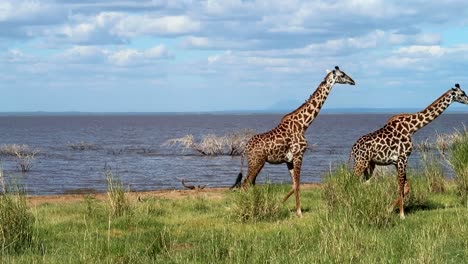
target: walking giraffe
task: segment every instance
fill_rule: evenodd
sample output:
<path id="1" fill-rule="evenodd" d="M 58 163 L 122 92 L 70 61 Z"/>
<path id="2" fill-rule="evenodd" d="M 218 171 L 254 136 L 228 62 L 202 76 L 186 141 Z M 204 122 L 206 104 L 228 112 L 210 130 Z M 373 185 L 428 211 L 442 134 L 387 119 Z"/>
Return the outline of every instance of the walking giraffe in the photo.
<path id="1" fill-rule="evenodd" d="M 409 188 L 406 178 L 406 168 L 409 157 L 412 151 L 412 135 L 417 131 L 428 124 L 444 112 L 447 107 L 454 102 L 468 104 L 468 98 L 465 92 L 460 88 L 459 84 L 455 84 L 455 87 L 448 90 L 422 111 L 412 114 L 400 114 L 391 117 L 383 127 L 376 131 L 365 135 L 358 139 L 352 148 L 350 155 L 350 161 L 354 156 L 354 164 L 353 171 L 356 176 L 364 176 L 368 180 L 372 175 L 375 165 L 395 165 L 398 173 L 398 197 L 391 209 L 398 204 L 400 211 L 400 218 L 405 219 L 403 204 L 404 196 L 409 192 Z"/>
<path id="2" fill-rule="evenodd" d="M 278 125 L 273 129 L 265 133 L 254 135 L 248 142 L 241 158 L 241 171 L 238 176 L 236 182 L 231 188 L 240 186 L 242 178 L 242 169 L 245 156 L 248 155 L 248 171 L 247 176 L 242 185 L 246 187 L 251 184 L 255 184 L 255 180 L 258 174 L 266 162 L 274 164 L 286 163 L 292 179 L 292 188 L 283 199 L 283 204 L 294 192 L 296 200 L 296 213 L 300 218 L 302 214 L 299 195 L 300 173 L 304 152 L 306 151 L 307 143 L 304 133 L 318 114 L 332 88 L 335 83 L 355 85 L 353 80 L 336 66 L 335 69 L 327 74 L 314 93 L 297 109 L 283 117 Z"/>

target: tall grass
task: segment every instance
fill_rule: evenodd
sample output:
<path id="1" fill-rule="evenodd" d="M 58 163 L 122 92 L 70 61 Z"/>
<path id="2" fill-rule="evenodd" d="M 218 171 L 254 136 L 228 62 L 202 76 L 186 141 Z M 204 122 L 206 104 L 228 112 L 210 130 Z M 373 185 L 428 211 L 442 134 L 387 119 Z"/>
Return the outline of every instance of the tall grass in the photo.
<path id="1" fill-rule="evenodd" d="M 436 153 L 433 151 L 432 144 L 426 140 L 416 145 L 416 149 L 420 151 L 422 174 L 426 178 L 429 190 L 435 193 L 440 193 L 445 192 L 446 188 L 445 183 L 445 177 L 443 172 L 443 168 L 441 159 L 436 157 Z M 439 136 L 435 144 L 438 149 L 444 151 L 446 151 L 442 149 L 445 148 L 446 141 L 441 140 L 442 137 Z"/>
<path id="2" fill-rule="evenodd" d="M 233 204 L 231 210 L 231 215 L 233 219 L 239 222 L 275 221 L 285 218 L 290 214 L 281 202 L 281 196 L 284 195 L 284 189 L 268 183 L 264 185 L 256 185 L 244 190 L 243 189 L 233 194 Z"/>
<path id="3" fill-rule="evenodd" d="M 362 179 L 352 174 L 344 165 L 340 165 L 334 172 L 332 172 L 325 178 L 323 192 L 323 199 L 326 203 L 329 213 L 338 217 L 342 217 L 346 218 L 348 222 L 352 222 L 361 225 L 369 225 L 381 227 L 391 226 L 395 219 L 389 207 L 396 198 L 396 189 L 395 178 L 391 177 L 374 177 L 373 181 L 369 183 L 364 183 Z"/>
<path id="4" fill-rule="evenodd" d="M 463 205 L 468 206 L 468 131 L 465 129 L 456 140 L 452 143 L 451 148 L 451 153 L 449 159 L 450 163 L 455 171 L 455 179 L 459 196 Z"/>
<path id="5" fill-rule="evenodd" d="M 110 213 L 113 216 L 121 216 L 130 212 L 130 204 L 127 197 L 127 193 L 125 191 L 121 180 L 114 177 L 112 172 L 110 169 L 106 169 L 105 174 L 107 182 L 107 190 L 108 198 Z"/>
<path id="6" fill-rule="evenodd" d="M 33 246 L 34 228 L 35 219 L 28 207 L 26 202 L 26 198 L 23 191 L 20 186 L 6 183 L 3 175 L 3 171 L 0 167 L 0 183 L 2 187 L 3 194 L 0 197 L 0 247 L 2 255 L 10 253 L 20 253 L 32 247 Z"/>
<path id="7" fill-rule="evenodd" d="M 345 165 L 340 165 L 334 172 L 330 172 L 324 181 L 324 185 L 322 197 L 327 206 L 328 212 L 331 216 L 335 215 L 339 218 L 345 218 L 347 222 L 358 225 L 365 225 L 379 227 L 387 227 L 392 226 L 395 222 L 395 217 L 393 205 L 397 198 L 397 187 L 396 174 L 390 173 L 393 171 L 379 167 L 375 176 L 368 182 L 364 182 L 362 178 L 357 177 L 348 170 Z M 410 186 L 410 192 L 405 198 L 405 207 L 415 207 L 419 208 L 428 206 L 428 202 L 429 192 L 427 179 L 423 177 L 409 173 L 407 179 Z"/>

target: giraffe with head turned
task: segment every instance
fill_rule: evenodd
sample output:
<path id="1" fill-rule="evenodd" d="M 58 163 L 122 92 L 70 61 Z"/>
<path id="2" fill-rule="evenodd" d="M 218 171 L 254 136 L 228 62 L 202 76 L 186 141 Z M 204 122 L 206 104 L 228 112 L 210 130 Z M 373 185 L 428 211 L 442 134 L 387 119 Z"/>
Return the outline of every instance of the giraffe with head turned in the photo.
<path id="1" fill-rule="evenodd" d="M 391 117 L 383 127 L 374 132 L 365 135 L 358 139 L 352 148 L 349 161 L 354 157 L 354 163 L 353 170 L 355 175 L 360 177 L 363 176 L 368 180 L 371 176 L 376 165 L 392 165 L 396 166 L 398 174 L 398 197 L 391 209 L 392 211 L 395 205 L 399 205 L 400 214 L 400 218 L 405 219 L 403 204 L 405 195 L 409 194 L 409 187 L 406 177 L 406 170 L 408 159 L 412 151 L 412 135 L 420 129 L 428 124 L 440 115 L 454 102 L 458 102 L 464 104 L 468 104 L 468 98 L 465 92 L 461 89 L 459 84 L 455 84 L 455 87 L 448 90 L 426 108 L 419 112 L 412 114 L 399 114 Z"/>
<path id="2" fill-rule="evenodd" d="M 335 83 L 355 85 L 354 80 L 336 66 L 333 71 L 329 71 L 314 93 L 302 105 L 292 112 L 284 116 L 275 128 L 265 133 L 254 135 L 247 143 L 241 158 L 241 171 L 238 176 L 236 182 L 231 188 L 240 186 L 242 179 L 242 169 L 245 156 L 247 155 L 248 159 L 248 169 L 247 176 L 242 185 L 245 189 L 249 184 L 254 184 L 257 176 L 265 163 L 275 164 L 286 163 L 292 180 L 292 188 L 283 199 L 283 204 L 294 192 L 296 201 L 296 213 L 300 218 L 302 214 L 299 195 L 300 176 L 300 172 L 304 154 L 307 147 L 307 143 L 305 133 L 307 129 L 318 114 Z"/>

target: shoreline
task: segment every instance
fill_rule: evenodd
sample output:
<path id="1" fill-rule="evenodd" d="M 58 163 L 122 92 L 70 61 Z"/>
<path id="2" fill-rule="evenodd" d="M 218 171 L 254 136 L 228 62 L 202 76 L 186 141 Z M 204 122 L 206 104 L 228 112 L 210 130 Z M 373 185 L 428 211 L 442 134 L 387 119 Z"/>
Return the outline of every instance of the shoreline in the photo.
<path id="1" fill-rule="evenodd" d="M 163 190 L 141 191 L 133 191 L 127 192 L 128 196 L 127 196 L 131 202 L 136 201 L 141 201 L 150 198 L 178 199 L 189 198 L 199 198 L 201 197 L 211 199 L 222 199 L 229 190 L 229 187 L 205 187 L 207 188 L 194 190 L 186 189 L 169 189 Z M 105 201 L 107 198 L 107 192 L 100 193 L 90 193 L 68 194 L 46 195 L 26 195 L 27 199 L 28 205 L 32 207 L 44 204 L 57 204 L 72 203 L 84 201 L 85 197 L 89 197 L 101 201 Z M 301 190 L 305 190 L 318 188 L 323 185 L 320 183 L 303 183 L 301 186 Z"/>

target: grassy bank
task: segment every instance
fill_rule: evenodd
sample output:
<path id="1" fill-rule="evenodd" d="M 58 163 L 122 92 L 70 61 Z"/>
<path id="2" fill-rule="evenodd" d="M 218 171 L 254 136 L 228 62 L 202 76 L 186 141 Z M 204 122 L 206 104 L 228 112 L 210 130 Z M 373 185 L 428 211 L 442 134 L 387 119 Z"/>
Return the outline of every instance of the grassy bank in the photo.
<path id="1" fill-rule="evenodd" d="M 2 186 L 0 198 L 0 263 L 351 263 L 465 263 L 468 258 L 468 194 L 468 134 L 465 129 L 453 142 L 447 155 L 442 157 L 454 169 L 455 177 L 449 181 L 443 177 L 439 161 L 425 155 L 424 164 L 419 171 L 408 171 L 410 192 L 405 201 L 406 220 L 401 220 L 391 206 L 397 196 L 396 176 L 394 172 L 379 169 L 369 183 L 364 183 L 342 165 L 325 177 L 322 185 L 302 189 L 301 198 L 304 218 L 297 218 L 293 212 L 294 198 L 282 206 L 279 202 L 291 185 L 266 185 L 238 191 L 212 189 L 159 193 L 128 194 L 121 181 L 109 171 L 105 173 L 108 186 L 108 195 L 87 195 L 72 199 L 66 197 L 50 199 L 34 198 L 27 201 L 20 188 L 8 188 L 0 172 L 0 182 Z"/>
<path id="2" fill-rule="evenodd" d="M 129 210 L 119 216 L 113 215 L 107 200 L 99 200 L 87 195 L 78 201 L 65 203 L 44 203 L 30 208 L 35 220 L 33 227 L 33 245 L 18 253 L 2 252 L 1 263 L 221 263 L 321 263 L 364 262 L 368 263 L 385 262 L 420 263 L 461 263 L 468 258 L 468 224 L 468 209 L 460 204 L 455 187 L 449 184 L 446 193 L 430 193 L 427 197 L 426 206 L 409 208 L 406 220 L 400 221 L 395 213 L 390 214 L 390 224 L 376 225 L 368 221 L 361 222 L 340 209 L 331 207 L 323 187 L 303 190 L 302 195 L 304 217 L 300 219 L 292 212 L 281 210 L 277 218 L 247 221 L 241 221 L 235 211 L 236 200 L 241 194 L 224 190 L 218 198 L 206 198 L 209 191 L 188 193 L 188 197 L 172 199 L 143 195 L 138 199 L 129 199 Z M 287 186 L 265 186 L 258 189 L 269 188 L 266 195 L 281 196 L 291 187 Z M 292 199 L 283 207 L 289 209 L 295 208 Z"/>

